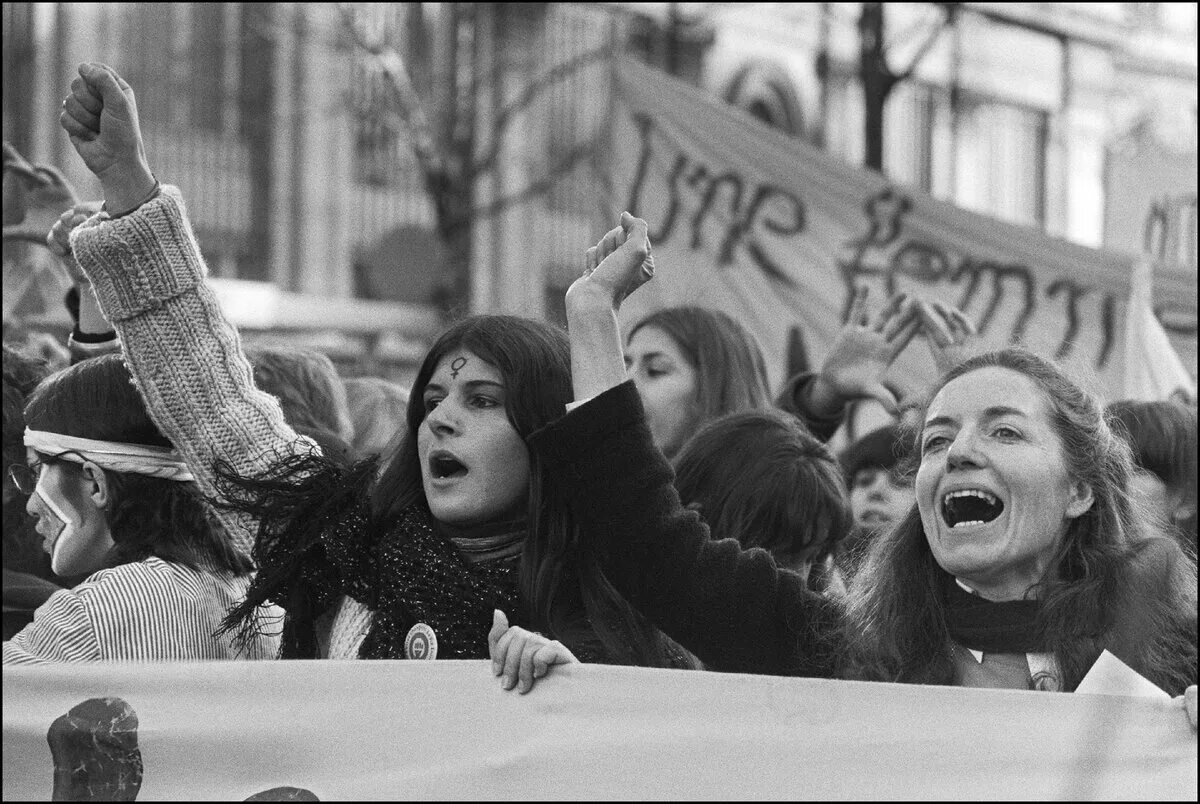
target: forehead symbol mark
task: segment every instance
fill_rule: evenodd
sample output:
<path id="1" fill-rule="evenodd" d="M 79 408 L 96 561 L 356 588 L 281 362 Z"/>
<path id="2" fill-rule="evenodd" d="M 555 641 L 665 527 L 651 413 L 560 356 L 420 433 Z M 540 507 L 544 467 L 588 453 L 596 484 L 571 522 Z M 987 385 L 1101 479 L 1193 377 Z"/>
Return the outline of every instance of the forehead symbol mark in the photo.
<path id="1" fill-rule="evenodd" d="M 460 370 L 467 364 L 468 360 L 466 357 L 460 356 L 453 360 L 450 367 L 451 369 L 451 376 L 456 379 Z"/>

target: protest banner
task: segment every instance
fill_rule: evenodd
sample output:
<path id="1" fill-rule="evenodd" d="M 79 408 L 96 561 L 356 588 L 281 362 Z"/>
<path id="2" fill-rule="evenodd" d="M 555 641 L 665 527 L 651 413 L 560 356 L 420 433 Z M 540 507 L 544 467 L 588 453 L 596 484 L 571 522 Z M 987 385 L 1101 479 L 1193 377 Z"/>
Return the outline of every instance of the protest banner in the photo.
<path id="1" fill-rule="evenodd" d="M 832 681 L 593 665 L 558 667 L 527 696 L 503 691 L 484 661 L 394 662 L 286 661 L 4 668 L 3 799 L 62 800 L 88 792 L 132 799 L 243 800 L 273 790 L 264 800 L 470 799 L 493 800 L 582 799 L 1177 799 L 1196 800 L 1198 741 L 1179 700 Z"/>
<path id="2" fill-rule="evenodd" d="M 628 323 L 663 305 L 694 304 L 722 309 L 747 326 L 763 345 L 774 387 L 783 382 L 790 344 L 804 344 L 807 365 L 818 368 L 842 321 L 857 285 L 868 285 L 878 308 L 890 292 L 909 291 L 958 305 L 978 324 L 985 347 L 1020 343 L 1063 364 L 1078 381 L 1111 401 L 1123 392 L 1125 315 L 1130 293 L 1132 256 L 1089 248 L 962 209 L 843 162 L 813 146 L 768 127 L 696 89 L 631 60 L 619 60 L 614 70 L 616 107 L 610 166 L 613 202 L 648 220 L 657 268 L 656 279 L 628 301 L 622 317 Z M 1195 272 L 1155 271 L 1154 309 L 1174 336 L 1196 343 L 1196 279 Z M 932 379 L 933 364 L 925 349 L 908 349 L 895 364 L 894 375 Z M 1187 370 L 1196 374 L 1194 345 Z"/>

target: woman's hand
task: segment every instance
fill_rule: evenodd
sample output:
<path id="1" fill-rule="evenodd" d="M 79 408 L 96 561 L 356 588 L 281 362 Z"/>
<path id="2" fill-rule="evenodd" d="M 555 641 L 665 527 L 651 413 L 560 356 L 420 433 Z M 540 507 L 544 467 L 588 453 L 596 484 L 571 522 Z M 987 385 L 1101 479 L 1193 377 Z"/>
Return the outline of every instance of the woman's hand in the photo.
<path id="1" fill-rule="evenodd" d="M 939 374 L 944 374 L 971 356 L 977 348 L 978 339 L 976 326 L 963 312 L 956 308 L 938 301 L 921 301 L 916 305 L 922 328 Z"/>
<path id="2" fill-rule="evenodd" d="M 886 305 L 873 317 L 868 315 L 866 303 L 869 290 L 864 286 L 857 289 L 848 319 L 839 332 L 817 378 L 811 386 L 810 407 L 815 413 L 826 414 L 837 411 L 848 401 L 860 398 L 876 398 L 891 414 L 897 411 L 896 394 L 884 384 L 883 378 L 886 371 L 915 335 L 920 325 L 915 304 L 902 294 L 891 297 Z"/>
<path id="3" fill-rule="evenodd" d="M 522 694 L 529 692 L 537 679 L 546 675 L 552 665 L 578 663 L 578 659 L 561 643 L 518 627 L 509 625 L 505 613 L 495 609 L 492 629 L 488 638 L 493 671 L 494 675 L 502 676 L 502 687 L 510 691 L 519 680 L 518 692 Z"/>
<path id="4" fill-rule="evenodd" d="M 86 63 L 79 66 L 79 76 L 71 82 L 71 92 L 63 101 L 60 123 L 69 136 L 72 144 L 87 166 L 99 179 L 104 190 L 106 210 L 114 216 L 123 214 L 137 207 L 151 195 L 156 183 L 147 163 L 133 89 L 111 67 L 97 63 Z"/>
<path id="5" fill-rule="evenodd" d="M 596 245 L 586 250 L 584 274 L 575 281 L 567 292 L 567 306 L 585 296 L 587 301 L 603 302 L 611 310 L 618 310 L 622 302 L 639 287 L 654 277 L 654 265 L 646 220 L 635 217 L 628 212 L 623 212 L 618 226 L 609 231 Z"/>
<path id="6" fill-rule="evenodd" d="M 572 284 L 566 295 L 566 311 L 571 348 L 572 380 L 575 401 L 588 400 L 627 380 L 617 311 L 626 297 L 654 276 L 647 222 L 624 211 L 619 226 L 608 232 L 597 245 L 587 250 L 583 275 Z"/>
<path id="7" fill-rule="evenodd" d="M 70 233 L 77 227 L 101 209 L 102 202 L 79 202 L 62 214 L 51 229 L 47 239 L 47 247 L 59 258 L 76 286 L 81 287 L 90 284 L 74 259 L 69 240 Z"/>

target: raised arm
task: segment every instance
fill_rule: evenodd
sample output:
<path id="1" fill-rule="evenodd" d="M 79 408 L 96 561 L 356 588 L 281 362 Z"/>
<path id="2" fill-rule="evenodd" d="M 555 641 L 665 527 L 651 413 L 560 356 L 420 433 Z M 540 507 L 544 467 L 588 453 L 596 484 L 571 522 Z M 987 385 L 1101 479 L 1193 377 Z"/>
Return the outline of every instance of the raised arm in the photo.
<path id="1" fill-rule="evenodd" d="M 589 268 L 570 290 L 567 305 L 576 401 L 589 400 L 560 420 L 534 434 L 529 444 L 571 506 L 584 548 L 595 550 L 611 583 L 661 629 L 716 670 L 832 676 L 837 617 L 832 604 L 808 591 L 800 575 L 778 568 L 766 550 L 743 550 L 735 540 L 710 541 L 708 530 L 695 513 L 684 509 L 674 488 L 672 468 L 653 443 L 635 387 L 624 379 L 622 346 L 616 327 L 616 311 L 625 296 L 653 275 L 644 264 L 650 252 L 644 221 L 623 216 L 621 227 L 609 233 L 589 258 Z"/>
<path id="2" fill-rule="evenodd" d="M 148 166 L 141 138 L 133 90 L 109 66 L 84 64 L 64 104 L 61 123 L 89 169 L 101 180 L 106 208 L 70 233 L 70 248 L 90 281 L 104 314 L 120 336 L 124 356 L 153 420 L 182 454 L 203 492 L 215 495 L 214 464 L 222 459 L 241 475 L 254 475 L 287 453 L 311 447 L 284 422 L 277 400 L 257 390 L 236 330 L 224 316 L 205 278 L 207 271 L 177 189 L 158 186 Z M 240 549 L 248 554 L 253 543 L 254 522 L 223 512 L 223 522 Z"/>

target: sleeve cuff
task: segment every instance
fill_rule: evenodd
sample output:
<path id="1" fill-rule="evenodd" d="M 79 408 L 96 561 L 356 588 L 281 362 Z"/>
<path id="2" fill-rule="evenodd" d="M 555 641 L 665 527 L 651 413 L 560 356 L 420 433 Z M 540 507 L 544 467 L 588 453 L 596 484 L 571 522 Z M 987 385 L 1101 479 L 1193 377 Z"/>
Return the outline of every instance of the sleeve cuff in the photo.
<path id="1" fill-rule="evenodd" d="M 636 427 L 645 427 L 644 411 L 640 397 L 632 380 L 628 380 L 590 399 L 571 403 L 572 409 L 567 415 L 532 434 L 529 439 L 530 446 L 550 461 L 574 467 L 583 464 L 599 445 L 608 439 Z"/>
<path id="2" fill-rule="evenodd" d="M 156 196 L 126 216 L 114 219 L 104 213 L 97 214 L 76 229 L 71 236 L 71 245 L 80 265 L 91 281 L 106 317 L 111 321 L 123 321 L 160 306 L 165 302 L 193 289 L 201 282 L 206 270 L 193 234 L 186 220 L 182 199 L 177 188 L 165 184 Z"/>

